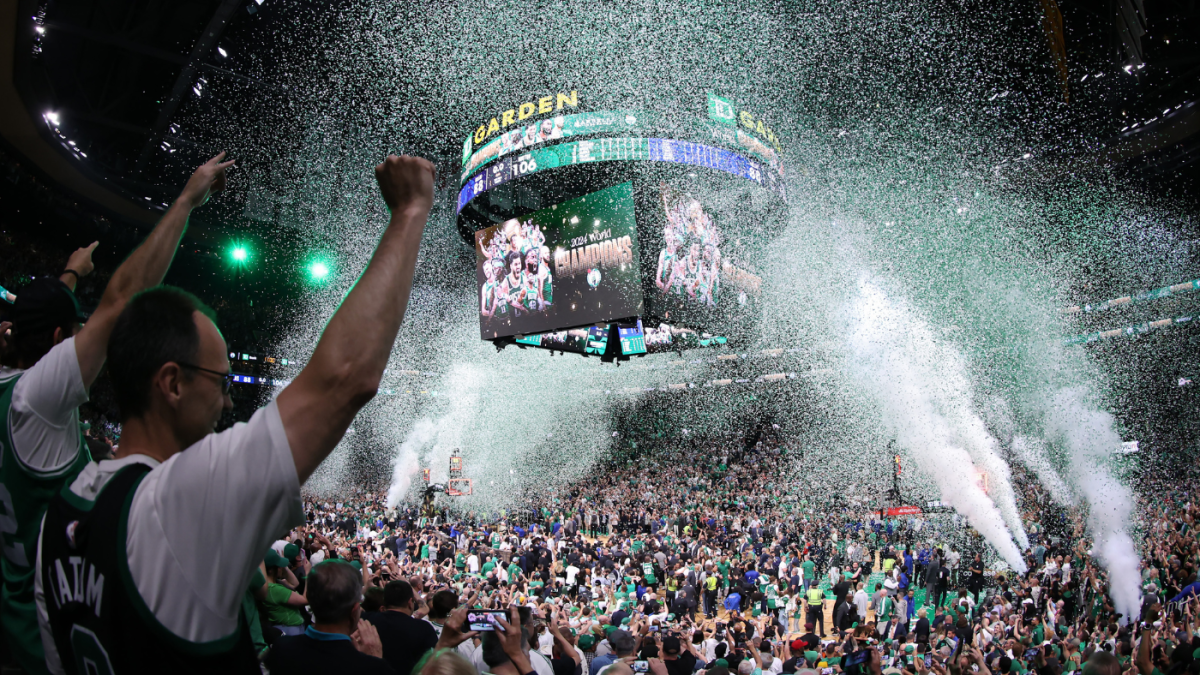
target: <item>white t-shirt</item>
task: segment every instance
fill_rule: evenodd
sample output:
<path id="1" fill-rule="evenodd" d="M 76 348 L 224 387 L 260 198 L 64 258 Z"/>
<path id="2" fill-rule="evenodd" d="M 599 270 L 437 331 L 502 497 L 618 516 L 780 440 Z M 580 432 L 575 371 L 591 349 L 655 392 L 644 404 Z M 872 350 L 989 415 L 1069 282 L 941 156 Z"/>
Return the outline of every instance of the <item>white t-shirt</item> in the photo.
<path id="1" fill-rule="evenodd" d="M 467 565 L 469 572 L 474 573 L 479 573 L 480 565 L 478 556 L 472 553 L 467 559 Z"/>
<path id="2" fill-rule="evenodd" d="M 88 392 L 83 383 L 73 336 L 55 346 L 27 371 L 0 366 L 0 380 L 22 375 L 13 388 L 12 401 L 7 425 L 10 431 L 18 461 L 33 473 L 51 475 L 67 468 L 77 457 L 80 450 L 80 428 L 78 408 L 88 401 Z"/>
<path id="3" fill-rule="evenodd" d="M 137 462 L 152 467 L 135 492 L 128 519 L 127 554 L 134 585 L 156 619 L 176 636 L 191 642 L 209 642 L 228 636 L 237 629 L 239 609 L 250 578 L 278 533 L 306 523 L 297 472 L 275 400 L 255 413 L 249 421 L 217 434 L 211 434 L 162 463 L 140 454 L 87 465 L 69 488 L 79 497 L 91 501 L 120 469 Z M 34 590 L 47 660 L 52 672 L 62 672 L 49 630 L 39 548 Z"/>
<path id="4" fill-rule="evenodd" d="M 571 564 L 566 569 L 566 584 L 571 585 L 575 584 L 575 580 L 580 570 L 575 565 Z"/>

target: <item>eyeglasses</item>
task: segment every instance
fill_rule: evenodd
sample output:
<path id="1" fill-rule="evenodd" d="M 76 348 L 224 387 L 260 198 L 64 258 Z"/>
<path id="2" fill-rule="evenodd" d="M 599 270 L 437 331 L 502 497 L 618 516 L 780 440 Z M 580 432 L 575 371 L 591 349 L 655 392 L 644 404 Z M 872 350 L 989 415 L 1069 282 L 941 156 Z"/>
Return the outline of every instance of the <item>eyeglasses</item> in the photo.
<path id="1" fill-rule="evenodd" d="M 234 380 L 234 374 L 231 372 L 222 372 L 197 366 L 193 364 L 182 362 L 176 362 L 179 366 L 219 376 L 221 380 L 222 394 L 229 394 Z"/>

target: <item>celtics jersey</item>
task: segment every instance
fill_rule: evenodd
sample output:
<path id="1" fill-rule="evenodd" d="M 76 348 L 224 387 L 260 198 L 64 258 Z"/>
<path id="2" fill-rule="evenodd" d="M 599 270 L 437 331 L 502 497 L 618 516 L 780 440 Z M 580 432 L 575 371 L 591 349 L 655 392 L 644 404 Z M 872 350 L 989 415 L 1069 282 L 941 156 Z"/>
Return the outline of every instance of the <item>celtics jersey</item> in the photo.
<path id="1" fill-rule="evenodd" d="M 553 293 L 552 280 L 552 274 L 543 266 L 542 285 L 541 283 L 542 290 L 543 302 L 547 305 L 552 304 Z"/>
<path id="2" fill-rule="evenodd" d="M 80 472 L 91 459 L 75 421 L 70 422 L 77 428 L 72 432 L 78 435 L 78 451 L 74 459 L 61 468 L 47 472 L 39 471 L 23 463 L 17 453 L 13 437 L 12 406 L 15 386 L 25 374 L 19 373 L 0 381 L 0 410 L 3 414 L 3 428 L 0 432 L 0 533 L 4 551 L 0 563 L 3 580 L 2 594 L 4 611 L 0 613 L 5 638 L 21 665 L 30 673 L 45 673 L 45 662 L 39 632 L 34 594 L 34 570 L 37 542 L 42 518 L 51 499 Z"/>
<path id="3" fill-rule="evenodd" d="M 36 551 L 36 544 L 42 516 L 49 501 L 60 489 L 74 478 L 91 459 L 81 433 L 79 437 L 79 452 L 75 461 L 52 473 L 42 473 L 24 465 L 17 454 L 12 437 L 10 420 L 13 391 L 22 374 L 0 381 L 0 409 L 3 413 L 3 429 L 0 433 L 0 510 L 0 533 L 3 537 L 3 573 L 6 593 L 12 580 L 22 580 L 32 589 L 33 564 Z"/>
<path id="4" fill-rule="evenodd" d="M 91 502 L 66 489 L 51 502 L 46 513 L 40 563 L 40 574 L 49 626 L 58 660 L 67 673 L 88 674 L 159 672 L 180 673 L 261 673 L 250 634 L 244 603 L 240 609 L 237 628 L 227 637 L 204 643 L 193 643 L 177 636 L 159 622 L 138 591 L 130 571 L 127 539 L 129 512 L 138 486 L 151 469 L 143 464 L 133 464 L 114 475 Z"/>

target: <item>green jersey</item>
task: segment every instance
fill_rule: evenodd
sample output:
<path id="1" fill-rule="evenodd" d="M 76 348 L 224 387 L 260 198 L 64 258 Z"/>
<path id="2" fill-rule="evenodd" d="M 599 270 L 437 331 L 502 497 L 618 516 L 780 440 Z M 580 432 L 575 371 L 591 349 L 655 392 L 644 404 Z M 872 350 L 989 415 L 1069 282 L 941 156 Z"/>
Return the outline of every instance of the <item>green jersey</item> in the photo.
<path id="1" fill-rule="evenodd" d="M 3 630 L 20 663 L 31 672 L 43 672 L 45 667 L 34 597 L 34 567 L 41 522 L 51 499 L 73 480 L 91 460 L 76 417 L 73 422 L 78 439 L 78 454 L 66 466 L 49 472 L 38 471 L 22 462 L 16 451 L 12 433 L 12 408 L 14 387 L 24 374 L 19 372 L 0 381 L 0 411 L 4 412 L 0 434 L 0 539 L 3 545 L 3 556 L 0 560 L 0 571 L 3 577 Z"/>
<path id="2" fill-rule="evenodd" d="M 804 575 L 804 579 L 806 582 L 810 582 L 815 579 L 815 564 L 810 560 L 806 560 L 801 565 Z"/>

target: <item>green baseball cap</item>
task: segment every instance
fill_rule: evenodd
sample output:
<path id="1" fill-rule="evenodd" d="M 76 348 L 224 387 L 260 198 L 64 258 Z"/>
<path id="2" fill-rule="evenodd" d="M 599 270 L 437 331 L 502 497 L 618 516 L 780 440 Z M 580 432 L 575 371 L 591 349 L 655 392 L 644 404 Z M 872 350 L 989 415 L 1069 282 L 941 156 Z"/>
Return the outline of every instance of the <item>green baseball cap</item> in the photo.
<path id="1" fill-rule="evenodd" d="M 267 567 L 288 567 L 288 561 L 282 556 L 272 549 L 269 549 L 264 557 L 264 562 Z"/>
<path id="2" fill-rule="evenodd" d="M 580 636 L 578 640 L 578 646 L 582 649 L 588 649 L 592 648 L 595 644 L 595 637 L 589 634 L 585 634 Z"/>
<path id="3" fill-rule="evenodd" d="M 287 544 L 283 549 L 283 557 L 291 561 L 296 560 L 300 554 L 300 548 L 294 544 Z"/>

